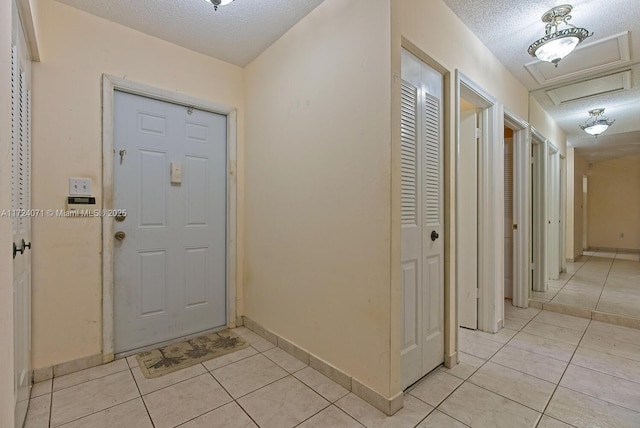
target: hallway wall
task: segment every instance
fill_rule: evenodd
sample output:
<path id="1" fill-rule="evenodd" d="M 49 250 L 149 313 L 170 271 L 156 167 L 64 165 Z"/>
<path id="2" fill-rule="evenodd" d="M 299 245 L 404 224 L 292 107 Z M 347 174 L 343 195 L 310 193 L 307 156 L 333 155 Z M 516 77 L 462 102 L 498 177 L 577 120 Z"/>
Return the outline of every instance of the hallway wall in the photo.
<path id="1" fill-rule="evenodd" d="M 529 124 L 539 132 L 556 147 L 562 156 L 566 156 L 567 152 L 567 143 L 566 134 L 562 130 L 546 111 L 542 107 L 535 98 L 530 97 L 529 102 Z"/>
<path id="2" fill-rule="evenodd" d="M 640 250 L 640 155 L 635 155 L 615 159 L 592 163 L 592 171 L 588 178 L 588 243 L 591 248 L 601 247 Z"/>
<path id="3" fill-rule="evenodd" d="M 392 352 L 400 352 L 390 346 L 390 149 L 390 84 L 389 41 L 390 11 L 389 0 L 326 0 L 246 67 L 247 142 L 246 147 L 246 252 L 245 279 L 246 315 L 263 326 L 337 367 L 386 397 L 398 391 L 391 391 L 389 376 Z"/>
<path id="4" fill-rule="evenodd" d="M 205 99 L 211 101 L 238 107 L 238 164 L 241 172 L 244 122 L 242 69 L 180 47 L 51 0 L 38 0 L 41 62 L 34 64 L 33 76 L 33 207 L 41 209 L 64 209 L 68 188 L 68 177 L 90 177 L 99 208 L 102 203 L 102 147 L 101 74 L 106 73 L 137 82 Z M 101 218 L 47 218 L 33 220 L 33 363 L 35 369 L 102 353 L 102 291 Z M 240 172 L 238 183 L 239 199 L 241 204 L 242 176 Z M 242 254 L 242 247 L 238 244 L 238 254 Z M 242 215 L 240 204 L 237 212 Z"/>
<path id="5" fill-rule="evenodd" d="M 441 0 L 424 1 L 416 0 L 392 0 L 392 66 L 394 78 L 393 87 L 393 118 L 400 118 L 400 60 L 403 38 L 440 65 L 449 78 L 448 93 L 448 120 L 445 124 L 445 243 L 445 283 L 449 284 L 445 289 L 445 324 L 455 326 L 456 321 L 455 266 L 455 188 L 456 178 L 454 149 L 455 139 L 455 69 L 459 70 L 516 115 L 527 121 L 528 116 L 528 91 Z M 392 302 L 398 302 L 401 296 L 400 275 L 400 218 L 395 218 L 392 230 L 398 233 L 393 237 L 392 258 Z M 447 357 L 455 357 L 456 327 L 449 329 L 450 334 L 445 341 L 445 353 Z M 392 127 L 393 153 L 400 153 L 400 125 L 398 120 Z M 396 156 L 393 162 L 393 173 L 392 182 L 400 183 L 400 156 Z M 400 191 L 397 185 L 393 199 L 392 212 L 400 213 Z M 398 312 L 391 319 L 400 321 L 401 308 L 399 304 L 391 307 Z M 495 298 L 502 300 L 502 279 L 500 279 L 500 291 Z M 400 335 L 400 325 L 393 325 L 393 331 Z M 500 229 L 503 221 L 496 219 Z M 499 246 L 504 245 L 500 239 Z"/>

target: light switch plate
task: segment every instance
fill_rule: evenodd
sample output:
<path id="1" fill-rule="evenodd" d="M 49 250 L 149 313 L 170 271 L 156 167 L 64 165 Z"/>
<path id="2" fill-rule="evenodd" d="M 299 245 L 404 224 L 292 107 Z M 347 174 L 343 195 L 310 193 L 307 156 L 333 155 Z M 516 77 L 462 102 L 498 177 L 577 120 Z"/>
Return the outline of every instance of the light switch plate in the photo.
<path id="1" fill-rule="evenodd" d="M 170 164 L 170 168 L 171 184 L 181 184 L 182 182 L 182 163 L 180 162 L 171 162 Z"/>
<path id="2" fill-rule="evenodd" d="M 91 195 L 91 178 L 69 178 L 69 195 Z"/>

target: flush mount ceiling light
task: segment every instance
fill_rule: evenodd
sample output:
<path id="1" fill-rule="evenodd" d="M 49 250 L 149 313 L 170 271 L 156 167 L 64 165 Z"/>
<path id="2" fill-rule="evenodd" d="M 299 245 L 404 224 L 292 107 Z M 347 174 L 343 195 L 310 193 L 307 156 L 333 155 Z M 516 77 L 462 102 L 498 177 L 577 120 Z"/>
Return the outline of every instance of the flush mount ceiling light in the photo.
<path id="1" fill-rule="evenodd" d="M 565 57 L 575 49 L 577 45 L 585 39 L 593 34 L 583 28 L 579 28 L 567 22 L 572 19 L 570 13 L 572 9 L 571 5 L 565 4 L 553 8 L 542 15 L 542 21 L 546 23 L 545 30 L 545 36 L 539 39 L 530 45 L 528 49 L 528 53 L 542 61 L 553 63 L 557 67 L 559 61 Z M 557 28 L 561 24 L 565 24 L 568 28 L 560 30 Z"/>
<path id="2" fill-rule="evenodd" d="M 220 6 L 224 6 L 229 4 L 235 0 L 204 0 L 207 2 L 213 5 L 215 10 L 217 11 L 219 5 Z"/>
<path id="3" fill-rule="evenodd" d="M 606 131 L 610 125 L 612 125 L 616 120 L 611 121 L 605 116 L 603 114 L 605 110 L 604 108 L 597 108 L 589 111 L 590 119 L 586 120 L 584 125 L 579 125 L 582 130 L 591 135 L 596 137 Z"/>

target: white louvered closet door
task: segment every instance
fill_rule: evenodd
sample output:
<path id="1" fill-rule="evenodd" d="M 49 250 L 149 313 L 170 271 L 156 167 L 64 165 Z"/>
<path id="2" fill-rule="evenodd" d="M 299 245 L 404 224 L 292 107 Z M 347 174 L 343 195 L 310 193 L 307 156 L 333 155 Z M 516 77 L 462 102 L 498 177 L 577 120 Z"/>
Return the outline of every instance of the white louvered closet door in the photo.
<path id="1" fill-rule="evenodd" d="M 443 333 L 444 317 L 443 234 L 442 131 L 442 76 L 412 55 L 403 50 L 402 59 L 401 109 L 401 185 L 403 322 L 402 341 L 402 352 L 403 388 L 410 385 L 444 361 L 444 338 Z"/>
<path id="2" fill-rule="evenodd" d="M 14 387 L 16 427 L 22 427 L 26 415 L 31 385 L 31 368 L 30 363 L 31 355 L 31 227 L 30 201 L 31 167 L 31 91 L 30 87 L 31 67 L 26 41 L 14 3 L 13 18 L 13 40 L 11 64 L 12 68 L 12 107 L 11 111 L 12 125 L 12 215 L 14 259 L 13 267 L 14 323 Z"/>

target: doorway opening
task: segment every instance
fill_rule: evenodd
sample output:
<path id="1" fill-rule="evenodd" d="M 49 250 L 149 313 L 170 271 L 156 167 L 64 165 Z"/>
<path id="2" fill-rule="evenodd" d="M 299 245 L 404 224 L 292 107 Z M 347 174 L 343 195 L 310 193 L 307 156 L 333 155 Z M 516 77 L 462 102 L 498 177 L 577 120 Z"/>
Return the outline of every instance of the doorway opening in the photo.
<path id="1" fill-rule="evenodd" d="M 503 314 L 498 308 L 503 307 L 503 253 L 502 232 L 504 211 L 502 194 L 503 186 L 502 128 L 498 124 L 499 115 L 497 101 L 460 72 L 456 71 L 456 212 L 456 290 L 458 298 L 457 318 L 459 326 L 495 333 L 503 326 Z"/>

